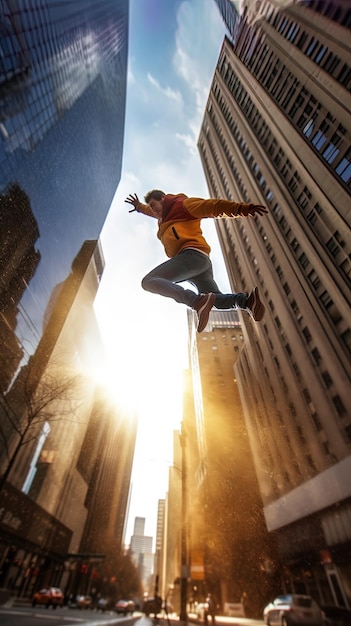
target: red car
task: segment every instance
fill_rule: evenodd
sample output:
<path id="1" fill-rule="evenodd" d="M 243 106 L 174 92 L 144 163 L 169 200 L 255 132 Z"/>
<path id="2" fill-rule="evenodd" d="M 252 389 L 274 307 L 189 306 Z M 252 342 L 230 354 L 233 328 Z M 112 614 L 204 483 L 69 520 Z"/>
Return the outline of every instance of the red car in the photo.
<path id="1" fill-rule="evenodd" d="M 133 614 L 135 610 L 135 604 L 133 601 L 129 600 L 120 600 L 115 604 L 114 609 L 114 611 L 119 614 L 128 615 L 128 614 L 133 615 Z"/>
<path id="2" fill-rule="evenodd" d="M 32 606 L 43 605 L 47 608 L 51 605 L 54 609 L 58 606 L 62 606 L 64 601 L 64 597 L 63 593 L 60 588 L 54 587 L 43 589 L 35 593 L 32 599 Z"/>

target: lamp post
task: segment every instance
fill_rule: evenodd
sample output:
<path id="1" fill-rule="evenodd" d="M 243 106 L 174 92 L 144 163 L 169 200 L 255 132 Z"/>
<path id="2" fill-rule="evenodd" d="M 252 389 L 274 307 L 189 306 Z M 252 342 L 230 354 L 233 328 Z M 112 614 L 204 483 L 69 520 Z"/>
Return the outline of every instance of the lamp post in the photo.
<path id="1" fill-rule="evenodd" d="M 181 457 L 182 476 L 181 491 L 181 560 L 180 593 L 180 614 L 179 619 L 183 622 L 187 622 L 187 581 L 189 573 L 188 568 L 187 539 L 187 478 L 186 455 L 186 436 L 183 423 L 183 421 L 180 435 Z"/>

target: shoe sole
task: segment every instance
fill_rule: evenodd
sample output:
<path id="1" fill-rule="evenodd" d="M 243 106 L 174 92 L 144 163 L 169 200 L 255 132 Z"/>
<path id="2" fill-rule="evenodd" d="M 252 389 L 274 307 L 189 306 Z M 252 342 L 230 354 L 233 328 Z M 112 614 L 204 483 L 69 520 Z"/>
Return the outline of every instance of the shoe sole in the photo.
<path id="1" fill-rule="evenodd" d="M 197 313 L 198 317 L 198 323 L 197 332 L 200 333 L 204 330 L 208 322 L 210 312 L 213 307 L 216 298 L 215 294 L 210 293 L 207 300 Z"/>

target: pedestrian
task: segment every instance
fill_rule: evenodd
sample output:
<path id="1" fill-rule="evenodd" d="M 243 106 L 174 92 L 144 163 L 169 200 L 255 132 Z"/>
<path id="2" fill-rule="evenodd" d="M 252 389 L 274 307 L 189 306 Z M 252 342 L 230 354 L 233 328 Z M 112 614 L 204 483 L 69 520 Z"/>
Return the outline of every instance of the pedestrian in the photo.
<path id="1" fill-rule="evenodd" d="M 212 617 L 211 618 L 212 624 L 214 625 L 216 621 L 215 617 L 216 613 L 216 608 L 214 600 L 210 593 L 207 597 L 206 600 L 206 606 L 204 614 L 204 623 L 207 624 L 208 622 L 208 616 Z"/>
<path id="2" fill-rule="evenodd" d="M 158 219 L 158 237 L 162 243 L 169 259 L 148 273 L 142 280 L 142 287 L 146 290 L 175 300 L 188 306 L 197 312 L 198 320 L 197 332 L 202 332 L 206 327 L 211 309 L 214 305 L 218 309 L 238 309 L 247 311 L 256 322 L 263 318 L 265 308 L 260 299 L 257 286 L 249 293 L 235 293 L 223 294 L 214 279 L 212 265 L 209 255 L 210 247 L 203 235 L 201 228 L 201 218 L 233 217 L 252 217 L 265 214 L 269 211 L 262 205 L 239 203 L 221 199 L 207 199 L 188 197 L 184 194 L 166 194 L 160 190 L 152 190 L 145 195 L 145 204 L 140 202 L 137 194 L 130 194 L 124 201 L 134 207 L 130 212 L 136 211 Z M 197 293 L 178 285 L 184 281 L 188 281 L 197 289 Z"/>

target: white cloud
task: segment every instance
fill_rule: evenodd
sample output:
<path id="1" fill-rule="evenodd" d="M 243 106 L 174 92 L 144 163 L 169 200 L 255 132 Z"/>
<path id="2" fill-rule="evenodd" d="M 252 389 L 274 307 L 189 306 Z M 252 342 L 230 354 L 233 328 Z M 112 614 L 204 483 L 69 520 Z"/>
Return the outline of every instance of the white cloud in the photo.
<path id="1" fill-rule="evenodd" d="M 161 86 L 158 80 L 153 77 L 149 72 L 147 76 L 149 82 L 155 87 L 164 95 L 168 98 L 177 102 L 182 105 L 182 97 L 181 93 L 170 88 L 169 86 L 165 88 Z"/>
<path id="2" fill-rule="evenodd" d="M 196 142 L 194 134 L 186 134 L 176 133 L 176 138 L 181 142 L 185 144 L 189 150 L 191 154 L 196 155 L 197 153 L 197 149 Z"/>
<path id="3" fill-rule="evenodd" d="M 195 96 L 197 113 L 201 114 L 206 103 L 212 78 L 221 44 L 224 36 L 225 28 L 216 6 L 213 0 L 185 0 L 180 5 L 177 16 L 177 28 L 175 36 L 176 48 L 173 60 L 173 64 L 176 71 L 183 79 Z M 201 21 L 201 28 L 194 27 Z"/>

